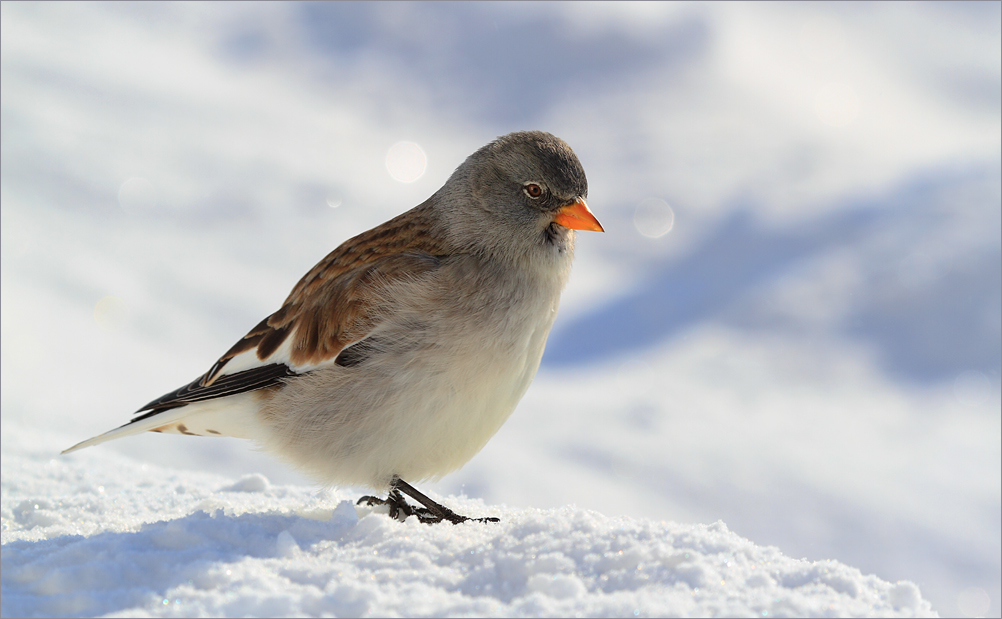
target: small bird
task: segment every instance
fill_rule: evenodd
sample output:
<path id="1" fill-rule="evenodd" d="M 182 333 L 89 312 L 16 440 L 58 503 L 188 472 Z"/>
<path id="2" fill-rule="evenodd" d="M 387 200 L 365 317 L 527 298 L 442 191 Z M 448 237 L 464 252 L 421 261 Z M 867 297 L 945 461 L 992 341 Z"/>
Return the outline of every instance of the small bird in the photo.
<path id="1" fill-rule="evenodd" d="M 415 515 L 424 523 L 471 520 L 435 502 L 403 480 L 435 480 L 461 467 L 479 452 L 511 414 L 536 374 L 570 269 L 576 230 L 605 231 L 586 205 L 587 179 L 577 156 L 564 141 L 546 132 L 530 131 L 503 135 L 470 155 L 439 190 L 420 205 L 341 244 L 298 281 L 281 308 L 255 326 L 198 379 L 143 406 L 129 423 L 68 448 L 63 454 L 143 431 L 247 438 L 325 484 L 363 485 L 388 492 L 387 499 L 365 496 L 358 503 L 388 505 L 392 517 Z M 410 506 L 400 492 L 424 506 Z"/>

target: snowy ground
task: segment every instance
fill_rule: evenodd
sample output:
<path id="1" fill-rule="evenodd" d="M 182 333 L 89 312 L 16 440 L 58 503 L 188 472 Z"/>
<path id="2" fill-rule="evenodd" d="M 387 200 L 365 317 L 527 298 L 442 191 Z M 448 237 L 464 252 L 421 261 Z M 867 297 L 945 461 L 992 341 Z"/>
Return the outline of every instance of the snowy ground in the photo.
<path id="1" fill-rule="evenodd" d="M 487 507 L 479 500 L 451 498 L 450 503 L 471 515 L 501 516 L 501 524 L 470 523 L 430 527 L 410 518 L 404 524 L 355 505 L 343 491 L 317 492 L 299 486 L 273 486 L 257 473 L 234 482 L 218 475 L 159 468 L 107 453 L 92 459 L 90 471 L 61 460 L 17 455 L 5 463 L 5 477 L 16 478 L 3 493 L 32 497 L 5 509 L 3 615 L 8 617 L 65 615 L 162 616 L 393 616 L 397 615 L 604 616 L 935 616 L 914 583 L 892 584 L 835 561 L 792 560 L 774 547 L 760 547 L 728 530 L 723 522 L 701 525 L 608 516 L 575 507 L 550 509 Z"/>
<path id="2" fill-rule="evenodd" d="M 13 4 L 4 2 L 0 24 L 2 324 L 2 615 L 15 615 L 564 614 L 999 614 L 1002 546 L 1000 352 L 1002 345 L 1001 25 L 998 4 L 750 5 Z M 195 377 L 284 297 L 300 275 L 338 243 L 427 198 L 466 155 L 495 136 L 524 127 L 550 130 L 575 147 L 590 177 L 589 203 L 609 232 L 581 235 L 576 265 L 539 377 L 508 424 L 465 469 L 423 488 L 468 511 L 502 516 L 500 526 L 420 527 L 348 507 L 365 489 L 322 490 L 240 441 L 140 436 L 60 458 L 60 449 L 124 422 L 138 405 Z M 426 160 L 386 161 L 399 141 L 418 143 Z M 409 164 L 424 175 L 404 183 Z"/>

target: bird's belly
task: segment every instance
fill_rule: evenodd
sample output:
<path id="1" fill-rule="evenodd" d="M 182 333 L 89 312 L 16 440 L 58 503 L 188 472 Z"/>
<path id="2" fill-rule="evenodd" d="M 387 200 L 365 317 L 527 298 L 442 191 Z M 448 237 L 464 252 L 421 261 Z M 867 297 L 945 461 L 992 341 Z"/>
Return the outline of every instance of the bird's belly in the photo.
<path id="1" fill-rule="evenodd" d="M 548 330 L 547 324 L 545 329 L 533 329 L 527 333 L 523 345 L 516 351 L 481 350 L 458 356 L 451 368 L 429 384 L 429 395 L 416 418 L 423 420 L 396 463 L 397 474 L 404 478 L 417 480 L 440 477 L 459 468 L 478 453 L 509 417 L 525 393 L 537 371 Z"/>

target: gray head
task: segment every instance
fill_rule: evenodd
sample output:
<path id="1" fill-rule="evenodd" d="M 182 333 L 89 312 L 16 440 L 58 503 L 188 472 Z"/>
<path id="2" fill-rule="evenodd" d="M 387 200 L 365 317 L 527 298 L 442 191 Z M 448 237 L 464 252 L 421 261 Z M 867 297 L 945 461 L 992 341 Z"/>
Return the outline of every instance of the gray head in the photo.
<path id="1" fill-rule="evenodd" d="M 574 229 L 601 231 L 601 227 L 586 207 L 587 183 L 585 173 L 575 153 L 563 140 L 549 133 L 538 131 L 524 131 L 502 136 L 473 153 L 455 172 L 437 196 L 457 241 L 473 250 L 515 257 L 533 255 L 539 252 L 569 252 L 573 249 Z"/>

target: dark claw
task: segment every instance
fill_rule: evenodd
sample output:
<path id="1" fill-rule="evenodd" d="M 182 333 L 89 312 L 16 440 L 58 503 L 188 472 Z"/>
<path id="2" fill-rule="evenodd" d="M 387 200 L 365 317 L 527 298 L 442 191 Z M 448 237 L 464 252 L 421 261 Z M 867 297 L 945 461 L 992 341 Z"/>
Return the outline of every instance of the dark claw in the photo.
<path id="1" fill-rule="evenodd" d="M 405 520 L 408 516 L 417 514 L 415 509 L 407 503 L 405 499 L 400 495 L 399 491 L 394 488 L 389 493 L 387 499 L 383 499 L 373 496 L 364 496 L 359 499 L 356 504 L 360 505 L 364 502 L 367 506 L 378 505 L 385 505 L 389 506 L 389 514 L 392 519 Z"/>

